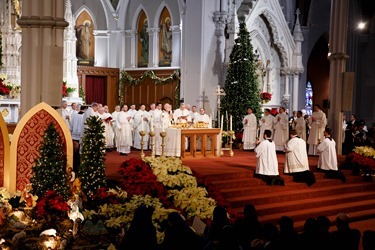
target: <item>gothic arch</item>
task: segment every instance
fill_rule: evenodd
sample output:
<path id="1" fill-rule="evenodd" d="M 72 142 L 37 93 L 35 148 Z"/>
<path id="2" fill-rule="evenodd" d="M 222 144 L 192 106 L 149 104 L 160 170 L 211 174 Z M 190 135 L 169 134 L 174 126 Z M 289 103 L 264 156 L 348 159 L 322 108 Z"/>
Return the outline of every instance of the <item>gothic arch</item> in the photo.
<path id="1" fill-rule="evenodd" d="M 136 10 L 132 19 L 132 26 L 131 26 L 133 30 L 137 30 L 138 26 L 139 17 L 142 11 L 144 11 L 145 14 L 147 19 L 149 20 L 149 16 L 150 16 L 142 4 L 140 4 Z"/>
<path id="2" fill-rule="evenodd" d="M 92 12 L 86 5 L 82 5 L 76 12 L 74 15 L 74 22 L 76 22 L 76 21 L 82 12 L 86 11 L 90 16 L 93 22 L 93 25 L 95 29 L 98 29 L 98 26 L 97 21 L 95 16 Z"/>
<path id="3" fill-rule="evenodd" d="M 154 27 L 159 27 L 159 24 L 160 16 L 165 6 L 167 9 L 171 18 L 172 24 L 175 25 L 175 18 L 173 16 L 172 12 L 170 8 L 164 0 L 160 5 L 156 12 L 154 19 L 153 26 Z"/>

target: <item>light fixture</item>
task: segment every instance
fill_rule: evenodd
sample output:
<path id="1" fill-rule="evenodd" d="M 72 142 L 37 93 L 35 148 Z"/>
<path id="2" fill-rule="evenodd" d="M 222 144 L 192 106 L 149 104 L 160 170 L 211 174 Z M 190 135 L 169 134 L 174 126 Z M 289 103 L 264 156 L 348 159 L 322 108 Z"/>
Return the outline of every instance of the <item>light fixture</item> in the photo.
<path id="1" fill-rule="evenodd" d="M 361 22 L 358 23 L 358 29 L 362 29 L 361 30 L 365 28 L 366 27 L 366 23 L 361 21 Z"/>

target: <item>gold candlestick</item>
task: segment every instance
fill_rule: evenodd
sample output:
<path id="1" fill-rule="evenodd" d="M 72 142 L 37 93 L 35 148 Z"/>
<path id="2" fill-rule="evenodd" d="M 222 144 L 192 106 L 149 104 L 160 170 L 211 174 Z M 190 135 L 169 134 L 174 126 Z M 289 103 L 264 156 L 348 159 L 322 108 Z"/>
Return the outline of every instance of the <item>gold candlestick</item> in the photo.
<path id="1" fill-rule="evenodd" d="M 144 143 L 143 139 L 146 134 L 146 132 L 142 130 L 143 131 L 139 131 L 139 133 L 141 137 L 141 143 L 140 141 L 141 148 L 141 152 L 140 157 L 143 159 L 145 156 L 143 148 L 144 144 Z"/>
<path id="2" fill-rule="evenodd" d="M 161 142 L 162 152 L 161 157 L 164 157 L 165 155 L 165 138 L 167 134 L 166 132 L 161 132 L 160 135 L 162 138 L 162 144 Z"/>
<path id="3" fill-rule="evenodd" d="M 154 144 L 154 140 L 155 132 L 153 131 L 151 131 L 149 132 L 150 138 L 151 154 L 151 158 L 155 158 Z"/>
<path id="4" fill-rule="evenodd" d="M 223 156 L 224 155 L 223 146 L 222 147 L 223 143 L 223 138 L 222 140 L 223 136 L 221 136 L 221 140 L 220 138 L 221 142 L 220 147 L 220 156 Z M 224 132 L 223 130 L 222 133 Z"/>
<path id="5" fill-rule="evenodd" d="M 231 130 L 228 132 L 230 137 L 229 143 L 230 145 L 230 150 L 229 154 L 231 158 L 232 157 L 234 156 L 233 147 L 233 138 L 234 132 L 235 131 Z"/>

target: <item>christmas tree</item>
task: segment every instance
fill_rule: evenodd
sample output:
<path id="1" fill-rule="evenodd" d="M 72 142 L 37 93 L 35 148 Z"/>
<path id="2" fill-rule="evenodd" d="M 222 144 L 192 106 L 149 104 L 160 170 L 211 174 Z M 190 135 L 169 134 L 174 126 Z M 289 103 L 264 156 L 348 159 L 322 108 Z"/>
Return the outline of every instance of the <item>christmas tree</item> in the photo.
<path id="1" fill-rule="evenodd" d="M 70 188 L 67 183 L 67 176 L 66 171 L 67 163 L 67 159 L 64 147 L 62 141 L 62 139 L 56 129 L 54 124 L 51 122 L 45 132 L 43 138 L 44 140 L 39 150 L 40 157 L 35 160 L 35 164 L 32 168 L 33 176 L 30 180 L 32 184 L 33 194 L 37 195 L 40 199 L 50 190 L 55 190 L 57 194 L 63 196 L 66 200 L 70 195 Z"/>
<path id="2" fill-rule="evenodd" d="M 86 119 L 85 125 L 84 134 L 82 141 L 81 162 L 78 175 L 81 182 L 81 188 L 83 192 L 88 198 L 92 198 L 92 196 L 96 193 L 98 189 L 106 185 L 105 170 L 105 137 L 103 136 L 104 128 L 102 125 L 102 122 L 100 118 L 96 116 L 91 116 Z"/>
<path id="3" fill-rule="evenodd" d="M 240 23 L 239 32 L 231 53 L 227 76 L 224 87 L 225 95 L 222 101 L 222 114 L 227 113 L 233 116 L 233 130 L 238 132 L 242 130 L 243 126 L 242 122 L 243 118 L 247 113 L 247 108 L 251 107 L 258 120 L 261 116 L 260 91 L 259 93 L 258 78 L 256 72 L 256 64 L 251 43 L 250 36 L 245 24 L 244 22 Z"/>

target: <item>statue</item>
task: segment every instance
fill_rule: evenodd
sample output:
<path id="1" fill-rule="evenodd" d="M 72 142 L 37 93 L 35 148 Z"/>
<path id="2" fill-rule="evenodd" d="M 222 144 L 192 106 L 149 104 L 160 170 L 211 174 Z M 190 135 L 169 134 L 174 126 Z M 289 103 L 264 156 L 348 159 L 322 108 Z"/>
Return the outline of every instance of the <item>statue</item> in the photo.
<path id="1" fill-rule="evenodd" d="M 141 44 L 141 54 L 140 63 L 142 64 L 146 64 L 147 66 L 148 61 L 149 43 L 149 36 L 147 31 L 148 27 L 148 23 L 147 19 L 145 19 L 141 30 L 139 35 L 139 39 Z"/>
<path id="2" fill-rule="evenodd" d="M 168 16 L 163 23 L 163 21 L 161 21 L 160 29 L 161 35 L 161 51 L 163 55 L 162 61 L 166 61 L 170 63 L 172 51 L 172 37 L 171 24 L 171 20 Z"/>
<path id="3" fill-rule="evenodd" d="M 91 34 L 92 35 L 90 30 L 91 24 L 92 23 L 88 20 L 83 21 L 83 25 L 79 25 L 76 30 L 77 38 L 77 57 L 80 59 L 85 60 L 89 60 L 90 58 Z"/>

